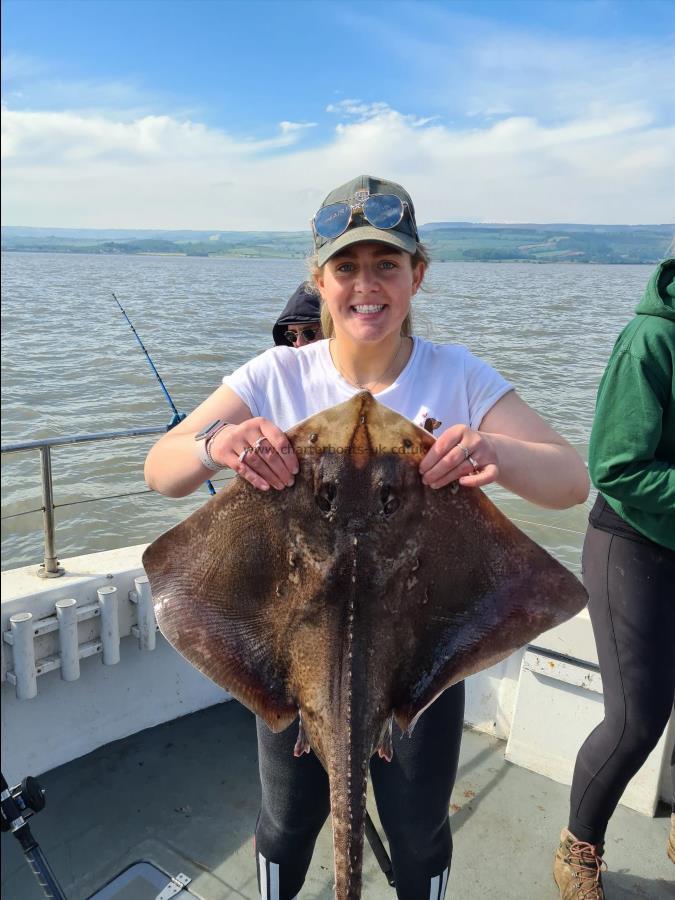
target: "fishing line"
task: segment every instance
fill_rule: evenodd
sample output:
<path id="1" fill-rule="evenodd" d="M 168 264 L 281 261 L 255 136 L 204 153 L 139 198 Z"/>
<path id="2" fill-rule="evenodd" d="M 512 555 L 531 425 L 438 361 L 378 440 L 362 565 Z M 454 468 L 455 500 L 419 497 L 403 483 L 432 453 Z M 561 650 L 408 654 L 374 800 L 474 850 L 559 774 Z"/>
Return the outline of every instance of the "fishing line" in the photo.
<path id="1" fill-rule="evenodd" d="M 119 301 L 114 292 L 111 292 L 113 298 L 124 316 L 150 365 L 155 376 L 158 381 L 171 408 L 174 415 L 171 421 L 167 427 L 167 432 L 186 418 L 186 413 L 180 413 L 174 403 L 156 367 L 128 315 L 124 308 Z M 207 480 L 206 485 L 211 495 L 215 495 L 216 492 L 211 481 Z"/>

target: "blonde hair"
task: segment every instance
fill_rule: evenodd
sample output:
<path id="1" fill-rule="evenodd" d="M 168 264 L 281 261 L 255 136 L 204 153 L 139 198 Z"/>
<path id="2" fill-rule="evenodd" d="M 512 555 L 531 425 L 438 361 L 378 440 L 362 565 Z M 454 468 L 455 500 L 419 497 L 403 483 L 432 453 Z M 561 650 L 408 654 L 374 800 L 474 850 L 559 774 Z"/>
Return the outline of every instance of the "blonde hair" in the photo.
<path id="1" fill-rule="evenodd" d="M 318 265 L 318 259 L 316 253 L 308 258 L 308 265 L 312 279 L 307 282 L 307 289 L 320 297 L 320 292 L 316 284 L 317 277 L 321 276 L 324 267 Z M 332 317 L 326 304 L 321 297 L 320 319 L 324 338 L 331 338 L 335 336 L 335 329 Z M 426 248 L 421 242 L 417 242 L 417 247 L 415 253 L 411 255 L 411 265 L 413 269 L 420 263 L 424 263 L 426 270 L 430 263 L 430 257 Z M 412 311 L 410 309 L 401 325 L 401 336 L 410 338 L 413 334 Z"/>

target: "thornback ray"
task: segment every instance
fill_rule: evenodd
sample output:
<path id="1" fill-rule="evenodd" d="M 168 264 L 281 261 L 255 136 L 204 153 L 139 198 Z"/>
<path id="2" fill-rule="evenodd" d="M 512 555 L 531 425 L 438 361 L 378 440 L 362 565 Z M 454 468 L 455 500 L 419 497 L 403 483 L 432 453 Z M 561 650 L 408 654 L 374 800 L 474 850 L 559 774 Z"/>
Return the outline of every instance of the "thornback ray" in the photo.
<path id="1" fill-rule="evenodd" d="M 391 756 L 391 720 L 409 732 L 422 712 L 445 689 L 469 675 L 498 662 L 540 634 L 576 614 L 588 601 L 584 588 L 574 576 L 505 517 L 481 490 L 453 485 L 434 491 L 423 484 L 417 467 L 435 438 L 363 391 L 346 402 L 312 416 L 287 432 L 301 465 L 292 488 L 262 492 L 238 477 L 206 504 L 149 546 L 143 556 L 161 632 L 188 661 L 261 717 L 274 732 L 284 729 L 301 715 L 296 754 L 311 747 L 329 774 L 337 900 L 360 898 L 368 760 L 374 752 Z"/>

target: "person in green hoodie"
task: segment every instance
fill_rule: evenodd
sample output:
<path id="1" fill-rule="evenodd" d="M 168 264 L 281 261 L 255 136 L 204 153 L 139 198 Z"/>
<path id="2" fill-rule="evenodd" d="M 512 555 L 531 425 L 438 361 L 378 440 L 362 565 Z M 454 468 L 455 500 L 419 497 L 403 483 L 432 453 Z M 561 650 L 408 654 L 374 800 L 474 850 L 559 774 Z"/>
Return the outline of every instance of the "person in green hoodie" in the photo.
<path id="1" fill-rule="evenodd" d="M 657 743 L 669 719 L 675 695 L 675 419 L 675 259 L 668 259 L 655 269 L 633 319 L 618 337 L 600 384 L 589 450 L 589 474 L 599 492 L 590 516 L 583 551 L 582 570 L 596 642 L 604 692 L 605 718 L 590 735 L 578 752 L 572 784 L 570 818 L 555 856 L 554 875 L 562 900 L 602 900 L 603 845 L 607 824 L 626 786 Z M 668 855 L 675 864 L 675 749 L 671 760 L 674 794 Z"/>

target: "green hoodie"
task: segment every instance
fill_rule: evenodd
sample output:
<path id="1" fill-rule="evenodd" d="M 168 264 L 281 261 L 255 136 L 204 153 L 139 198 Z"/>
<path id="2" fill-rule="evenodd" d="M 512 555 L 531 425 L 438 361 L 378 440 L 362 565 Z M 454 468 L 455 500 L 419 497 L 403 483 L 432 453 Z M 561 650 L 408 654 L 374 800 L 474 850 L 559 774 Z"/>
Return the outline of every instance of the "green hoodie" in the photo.
<path id="1" fill-rule="evenodd" d="M 649 281 L 643 298 L 636 309 L 636 315 L 619 336 L 599 386 L 594 423 L 589 446 L 589 472 L 593 483 L 603 495 L 613 510 L 639 532 L 660 545 L 675 549 L 675 259 L 668 259 L 659 265 Z"/>

